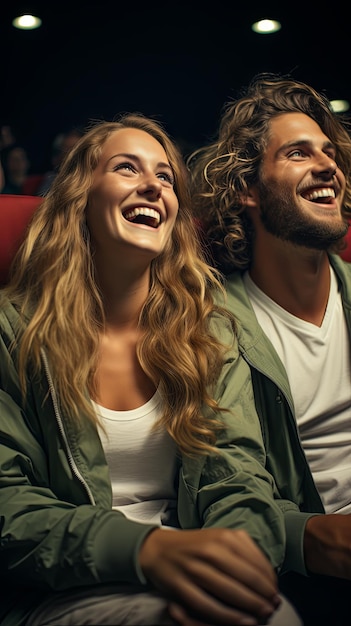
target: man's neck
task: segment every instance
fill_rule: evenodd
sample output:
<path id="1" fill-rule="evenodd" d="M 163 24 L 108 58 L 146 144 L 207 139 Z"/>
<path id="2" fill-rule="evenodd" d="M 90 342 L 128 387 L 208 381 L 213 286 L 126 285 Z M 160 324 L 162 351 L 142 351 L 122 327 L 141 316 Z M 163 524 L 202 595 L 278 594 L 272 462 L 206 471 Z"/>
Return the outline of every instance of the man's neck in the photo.
<path id="1" fill-rule="evenodd" d="M 318 326 L 322 324 L 329 296 L 330 286 L 330 266 L 328 256 L 326 252 L 303 249 L 285 244 L 283 254 L 275 254 L 275 250 L 263 256 L 257 253 L 249 273 L 253 281 L 262 291 L 279 305 L 293 315 Z"/>

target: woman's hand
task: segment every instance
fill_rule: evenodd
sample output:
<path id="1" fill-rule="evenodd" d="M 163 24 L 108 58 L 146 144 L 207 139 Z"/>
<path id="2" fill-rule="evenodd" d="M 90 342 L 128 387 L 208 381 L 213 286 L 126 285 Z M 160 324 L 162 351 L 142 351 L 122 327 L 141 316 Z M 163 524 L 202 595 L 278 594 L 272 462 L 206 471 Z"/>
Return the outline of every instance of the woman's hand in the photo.
<path id="1" fill-rule="evenodd" d="M 275 573 L 268 560 L 254 542 L 244 530 L 234 530 L 219 528 L 175 531 L 162 529 L 156 529 L 147 536 L 140 551 L 140 564 L 143 572 L 147 579 L 170 600 L 170 615 L 184 626 L 196 626 L 200 624 L 215 624 L 216 626 L 253 624 L 262 624 L 270 617 L 279 604 L 277 581 Z"/>

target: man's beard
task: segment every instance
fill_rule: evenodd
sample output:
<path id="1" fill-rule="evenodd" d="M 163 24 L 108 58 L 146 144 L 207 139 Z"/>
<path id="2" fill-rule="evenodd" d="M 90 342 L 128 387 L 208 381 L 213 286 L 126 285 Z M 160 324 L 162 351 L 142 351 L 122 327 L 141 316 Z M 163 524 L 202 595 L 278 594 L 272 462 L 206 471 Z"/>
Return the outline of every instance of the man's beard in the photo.
<path id="1" fill-rule="evenodd" d="M 276 184 L 270 181 L 269 184 L 261 180 L 258 187 L 261 211 L 261 220 L 267 231 L 279 239 L 312 249 L 326 250 L 346 235 L 348 228 L 348 223 L 346 219 L 334 220 L 321 220 L 302 211 L 291 191 L 280 183 Z"/>

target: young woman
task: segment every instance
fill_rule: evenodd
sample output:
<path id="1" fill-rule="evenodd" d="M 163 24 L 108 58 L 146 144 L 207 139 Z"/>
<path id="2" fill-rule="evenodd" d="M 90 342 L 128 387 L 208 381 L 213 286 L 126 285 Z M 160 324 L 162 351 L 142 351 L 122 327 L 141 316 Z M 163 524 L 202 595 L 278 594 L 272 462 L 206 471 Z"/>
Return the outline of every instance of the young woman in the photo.
<path id="1" fill-rule="evenodd" d="M 36 213 L 14 264 L 12 278 L 0 300 L 0 432 L 0 473 L 2 625 L 81 624 L 221 624 L 258 624 L 286 609 L 293 615 L 290 624 L 300 624 L 291 607 L 278 598 L 275 570 L 284 554 L 284 531 L 280 511 L 274 508 L 273 486 L 262 465 L 257 465 L 256 480 L 246 487 L 248 500 L 257 504 L 257 527 L 250 538 L 233 518 L 237 492 L 244 484 L 236 472 L 237 464 L 233 433 L 237 424 L 238 437 L 244 429 L 242 416 L 254 411 L 248 369 L 242 368 L 242 414 L 232 415 L 227 387 L 233 368 L 240 367 L 231 317 L 213 304 L 213 294 L 223 289 L 215 273 L 203 260 L 189 206 L 186 174 L 180 153 L 159 124 L 140 115 L 126 115 L 114 122 L 100 122 L 87 131 L 67 156 L 49 192 Z M 254 539 L 264 531 L 273 547 L 273 567 Z M 263 448 L 259 426 L 246 445 L 247 462 L 250 466 L 250 449 Z M 265 509 L 275 512 L 267 518 Z"/>

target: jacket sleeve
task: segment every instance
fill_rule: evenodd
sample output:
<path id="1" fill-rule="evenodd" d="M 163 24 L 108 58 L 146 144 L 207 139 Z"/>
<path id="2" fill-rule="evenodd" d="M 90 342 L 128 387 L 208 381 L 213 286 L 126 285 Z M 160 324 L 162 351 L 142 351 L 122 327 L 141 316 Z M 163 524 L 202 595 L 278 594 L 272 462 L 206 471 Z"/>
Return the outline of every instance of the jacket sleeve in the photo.
<path id="1" fill-rule="evenodd" d="M 12 423 L 11 429 L 0 429 L 0 568 L 8 580 L 13 580 L 16 584 L 39 585 L 57 590 L 82 585 L 88 585 L 106 582 L 140 583 L 145 581 L 137 566 L 137 557 L 142 541 L 155 526 L 136 523 L 125 518 L 122 513 L 89 503 L 76 505 L 72 502 L 60 500 L 51 490 L 44 450 L 40 449 L 38 442 L 26 426 L 19 409 L 8 395 L 0 390 L 0 408 L 1 422 L 8 421 Z M 15 427 L 17 432 L 16 438 L 12 435 Z"/>
<path id="2" fill-rule="evenodd" d="M 205 527 L 217 526 L 233 528 L 244 528 L 257 543 L 272 563 L 273 567 L 279 570 L 284 560 L 286 538 L 283 512 L 277 502 L 278 495 L 272 475 L 265 468 L 265 452 L 260 423 L 255 407 L 250 371 L 246 361 L 240 357 L 236 340 L 226 327 L 218 330 L 223 341 L 227 343 L 230 339 L 232 346 L 227 354 L 221 377 L 217 385 L 216 398 L 220 406 L 224 408 L 221 414 L 223 428 L 217 439 L 218 454 L 213 454 L 204 459 L 200 469 L 198 460 L 184 460 L 181 484 L 181 494 L 188 503 L 181 518 L 184 525 L 194 525 L 198 515 L 198 523 Z M 190 518 L 191 502 L 194 518 Z"/>
<path id="3" fill-rule="evenodd" d="M 146 583 L 138 566 L 138 553 L 144 538 L 156 525 L 139 523 L 129 520 L 121 513 L 111 508 L 108 472 L 104 457 L 100 452 L 100 445 L 94 447 L 95 456 L 89 460 L 94 474 L 98 473 L 102 494 L 96 488 L 92 489 L 95 499 L 91 498 L 73 474 L 57 434 L 57 430 L 49 400 L 46 408 L 31 394 L 31 404 L 23 409 L 13 355 L 8 350 L 11 338 L 0 316 L 0 560 L 0 575 L 7 584 L 19 585 L 58 590 L 101 583 Z M 51 445 L 50 452 L 47 445 L 50 439 Z"/>

